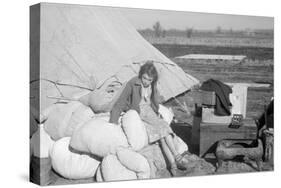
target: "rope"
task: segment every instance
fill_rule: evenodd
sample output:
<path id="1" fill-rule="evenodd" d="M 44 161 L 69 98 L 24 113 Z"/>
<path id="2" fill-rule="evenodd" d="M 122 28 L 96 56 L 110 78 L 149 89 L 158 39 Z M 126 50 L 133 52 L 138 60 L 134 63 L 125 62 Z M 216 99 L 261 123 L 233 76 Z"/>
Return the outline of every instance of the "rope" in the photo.
<path id="1" fill-rule="evenodd" d="M 53 81 L 48 79 L 43 78 L 39 78 L 41 79 L 38 79 L 30 81 L 30 84 L 37 81 L 42 80 L 50 82 L 56 85 L 67 86 L 75 87 L 78 88 L 87 90 L 92 91 L 94 91 L 92 89 L 76 85 L 70 84 L 61 83 Z"/>

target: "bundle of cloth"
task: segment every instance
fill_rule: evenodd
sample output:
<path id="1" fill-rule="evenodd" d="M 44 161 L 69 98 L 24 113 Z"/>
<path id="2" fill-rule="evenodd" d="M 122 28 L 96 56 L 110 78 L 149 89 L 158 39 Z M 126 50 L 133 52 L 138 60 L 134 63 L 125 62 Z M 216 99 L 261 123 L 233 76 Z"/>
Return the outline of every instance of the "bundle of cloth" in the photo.
<path id="1" fill-rule="evenodd" d="M 103 111 L 99 108 L 97 113 L 92 109 L 97 109 L 92 102 L 95 94 L 88 93 L 87 96 L 82 96 L 82 101 L 79 100 L 54 104 L 42 112 L 46 120 L 40 127 L 39 131 L 45 135 L 47 141 L 39 142 L 36 138 L 39 132 L 35 132 L 31 139 L 31 147 L 33 152 L 41 148 L 37 153 L 38 157 L 49 158 L 52 169 L 61 176 L 67 179 L 76 179 L 95 178 L 96 181 L 106 181 L 127 180 L 153 178 L 157 177 L 155 172 L 166 167 L 166 163 L 160 148 L 157 144 L 149 145 L 145 126 L 136 111 L 130 110 L 121 116 L 118 125 L 109 123 L 109 110 L 115 97 L 118 97 L 119 93 L 111 94 L 112 100 L 106 100 L 106 104 L 99 104 L 98 107 L 103 107 Z M 165 121 L 166 120 L 170 124 L 173 118 L 173 114 L 171 110 L 161 105 L 159 112 Z M 187 151 L 188 147 L 179 137 L 175 136 L 174 140 L 176 148 L 180 153 Z M 159 157 L 158 162 L 153 161 L 153 152 L 158 152 Z M 85 104 L 85 97 L 90 100 Z M 35 145 L 40 142 L 40 146 Z M 94 100 L 95 104 L 98 101 Z"/>

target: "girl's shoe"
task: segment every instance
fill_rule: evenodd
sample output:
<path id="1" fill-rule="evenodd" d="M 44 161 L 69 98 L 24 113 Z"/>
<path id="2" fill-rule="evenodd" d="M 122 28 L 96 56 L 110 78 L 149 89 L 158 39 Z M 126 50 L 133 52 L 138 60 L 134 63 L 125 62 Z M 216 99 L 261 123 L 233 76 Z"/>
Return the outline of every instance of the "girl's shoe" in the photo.
<path id="1" fill-rule="evenodd" d="M 169 170 L 173 178 L 174 177 L 181 177 L 186 175 L 184 171 L 180 170 L 177 168 L 172 168 Z"/>
<path id="2" fill-rule="evenodd" d="M 179 155 L 178 154 L 175 158 L 176 165 L 178 169 L 185 170 L 188 168 L 186 167 L 188 162 L 184 157 L 187 153 L 184 152 L 183 154 Z"/>

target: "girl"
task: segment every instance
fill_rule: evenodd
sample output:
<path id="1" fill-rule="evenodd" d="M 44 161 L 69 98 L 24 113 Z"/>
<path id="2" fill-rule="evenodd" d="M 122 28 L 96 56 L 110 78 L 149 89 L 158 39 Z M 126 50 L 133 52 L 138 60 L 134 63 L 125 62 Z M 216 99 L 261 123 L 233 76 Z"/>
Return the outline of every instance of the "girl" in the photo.
<path id="1" fill-rule="evenodd" d="M 170 167 L 170 171 L 173 176 L 178 175 L 179 171 L 176 169 L 186 170 L 185 165 L 183 160 L 183 156 L 178 153 L 175 148 L 172 136 L 174 134 L 168 123 L 166 122 L 158 116 L 159 102 L 160 97 L 156 88 L 158 78 L 158 74 L 156 69 L 152 62 L 153 61 L 147 61 L 140 69 L 138 77 L 132 78 L 127 84 L 125 88 L 117 101 L 113 107 L 110 116 L 110 123 L 115 123 L 117 125 L 120 114 L 129 110 L 132 109 L 137 111 L 145 125 L 148 135 L 149 143 L 151 143 L 159 141 L 164 153 L 168 160 Z"/>

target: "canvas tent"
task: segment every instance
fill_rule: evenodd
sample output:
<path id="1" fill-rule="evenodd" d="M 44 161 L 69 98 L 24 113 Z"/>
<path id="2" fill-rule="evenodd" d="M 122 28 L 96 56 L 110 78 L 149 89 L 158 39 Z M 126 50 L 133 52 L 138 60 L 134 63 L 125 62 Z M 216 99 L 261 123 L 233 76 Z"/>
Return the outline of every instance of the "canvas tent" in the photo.
<path id="1" fill-rule="evenodd" d="M 73 97 L 74 93 L 91 91 L 102 86 L 106 81 L 117 81 L 123 84 L 132 77 L 137 75 L 139 68 L 144 61 L 149 60 L 153 60 L 159 73 L 159 79 L 158 88 L 161 95 L 167 100 L 184 92 L 194 85 L 198 83 L 198 80 L 184 72 L 183 70 L 146 41 L 126 19 L 119 8 L 59 4 L 45 3 L 41 3 L 39 12 L 40 18 L 40 32 L 38 33 L 40 40 L 40 44 L 31 38 L 31 67 L 37 67 L 40 61 L 40 74 L 31 73 L 31 91 L 38 88 L 38 83 L 40 83 L 40 110 L 43 110 L 57 100 L 49 96 L 64 97 Z M 32 56 L 33 51 L 40 51 L 40 57 L 36 59 Z M 33 27 L 31 25 L 31 33 Z"/>

